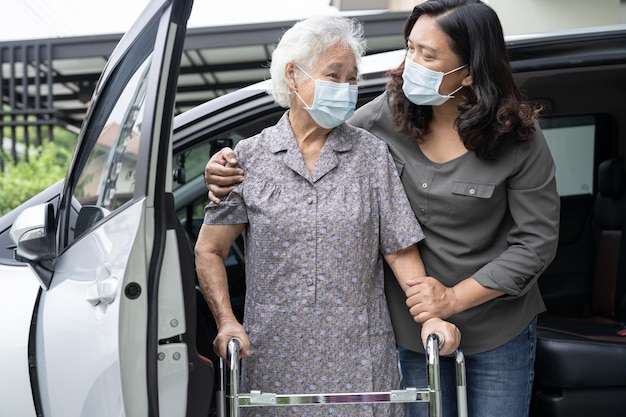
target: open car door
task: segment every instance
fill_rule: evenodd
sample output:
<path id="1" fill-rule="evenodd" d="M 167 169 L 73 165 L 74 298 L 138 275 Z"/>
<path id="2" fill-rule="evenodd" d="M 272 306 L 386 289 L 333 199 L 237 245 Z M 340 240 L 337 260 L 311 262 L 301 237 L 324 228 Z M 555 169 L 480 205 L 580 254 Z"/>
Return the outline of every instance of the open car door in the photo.
<path id="1" fill-rule="evenodd" d="M 191 253 L 175 214 L 171 189 L 171 148 L 173 108 L 180 61 L 192 0 L 153 0 L 113 53 L 103 72 L 81 131 L 57 213 L 48 205 L 36 206 L 23 211 L 11 232 L 17 243 L 16 258 L 28 262 L 37 273 L 42 287 L 31 332 L 32 367 L 31 377 L 37 414 L 47 417 L 207 416 L 214 379 L 213 366 L 197 357 L 195 343 L 195 277 Z"/>

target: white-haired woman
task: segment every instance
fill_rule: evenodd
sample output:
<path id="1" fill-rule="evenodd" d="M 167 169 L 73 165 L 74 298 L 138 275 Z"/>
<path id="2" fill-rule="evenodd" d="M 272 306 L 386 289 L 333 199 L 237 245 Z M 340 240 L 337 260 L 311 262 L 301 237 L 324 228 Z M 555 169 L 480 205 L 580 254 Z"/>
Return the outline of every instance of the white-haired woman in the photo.
<path id="1" fill-rule="evenodd" d="M 225 359 L 227 341 L 234 337 L 242 340 L 242 354 L 248 357 L 243 369 L 242 389 L 277 393 L 352 392 L 386 391 L 400 386 L 395 342 L 384 293 L 383 257 L 388 262 L 403 287 L 408 279 L 426 275 L 416 244 L 424 237 L 406 196 L 385 143 L 365 131 L 343 123 L 354 113 L 357 96 L 358 63 L 365 48 L 361 26 L 357 21 L 336 16 L 321 16 L 300 21 L 285 33 L 271 57 L 272 93 L 279 104 L 289 108 L 277 124 L 236 145 L 237 161 L 246 171 L 246 179 L 218 204 L 208 204 L 196 249 L 196 262 L 200 285 L 217 322 L 218 334 L 213 346 L 217 354 Z M 243 409 L 249 415 L 336 416 L 372 416 L 403 415 L 404 407 L 398 404 L 281 407 Z M 243 327 L 235 318 L 229 300 L 224 260 L 234 239 L 243 232 L 245 237 L 246 295 Z M 425 323 L 423 337 L 439 331 L 446 339 L 441 354 L 453 353 L 461 337 L 456 327 L 437 318 Z"/>

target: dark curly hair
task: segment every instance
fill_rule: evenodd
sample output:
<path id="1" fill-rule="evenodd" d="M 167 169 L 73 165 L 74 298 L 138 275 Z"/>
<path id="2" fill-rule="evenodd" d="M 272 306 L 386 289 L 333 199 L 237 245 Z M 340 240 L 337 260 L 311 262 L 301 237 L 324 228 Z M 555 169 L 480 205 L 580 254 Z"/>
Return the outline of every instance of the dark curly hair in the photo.
<path id="1" fill-rule="evenodd" d="M 449 46 L 460 58 L 463 63 L 469 65 L 472 84 L 467 90 L 465 98 L 458 106 L 460 114 L 455 122 L 455 126 L 466 148 L 474 152 L 478 158 L 486 160 L 493 159 L 499 146 L 509 133 L 514 133 L 517 140 L 526 141 L 531 137 L 540 109 L 534 108 L 526 102 L 514 81 L 508 57 L 501 24 L 497 15 L 492 8 L 478 0 L 429 0 L 416 6 L 404 25 L 404 35 L 407 40 L 418 18 L 423 15 L 431 16 L 449 39 Z M 404 62 L 399 67 L 391 71 L 387 89 L 391 97 L 395 124 L 398 130 L 406 132 L 418 143 L 429 130 L 429 124 L 432 118 L 432 106 L 417 106 L 406 98 L 402 90 Z"/>

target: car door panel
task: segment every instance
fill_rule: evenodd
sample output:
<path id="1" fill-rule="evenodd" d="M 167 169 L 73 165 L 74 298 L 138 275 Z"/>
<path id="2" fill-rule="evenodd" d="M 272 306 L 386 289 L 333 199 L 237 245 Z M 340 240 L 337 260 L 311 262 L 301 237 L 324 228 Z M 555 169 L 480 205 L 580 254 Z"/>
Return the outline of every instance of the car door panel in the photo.
<path id="1" fill-rule="evenodd" d="M 120 415 L 123 410 L 122 370 L 127 370 L 119 355 L 120 335 L 118 328 L 121 307 L 125 300 L 122 290 L 125 279 L 136 279 L 145 275 L 138 263 L 134 271 L 127 275 L 128 258 L 138 250 L 132 247 L 137 241 L 144 201 L 139 201 L 84 236 L 79 243 L 70 247 L 58 261 L 51 287 L 42 294 L 38 324 L 37 339 L 46 343 L 38 343 L 37 356 L 40 381 L 48 381 L 42 395 L 44 415 L 80 416 L 84 415 L 99 416 Z M 110 302 L 99 302 L 94 304 L 93 295 L 106 280 L 116 282 L 114 297 Z M 145 361 L 128 358 L 135 373 L 142 373 Z M 145 346 L 145 337 L 129 340 L 138 351 Z M 132 300 L 136 305 L 146 300 Z M 72 381 L 60 384 L 51 381 Z M 89 408 L 96 404 L 103 405 L 93 409 Z M 136 307 L 132 305 L 126 308 L 132 309 Z"/>
<path id="2" fill-rule="evenodd" d="M 37 319 L 37 366 L 40 385 L 40 408 L 44 416 L 191 416 L 187 412 L 188 352 L 184 337 L 186 331 L 185 304 L 176 232 L 167 225 L 164 194 L 172 187 L 167 168 L 171 166 L 171 123 L 178 70 L 187 20 L 192 2 L 188 0 L 153 0 L 138 22 L 124 37 L 104 70 L 79 138 L 77 149 L 68 173 L 59 208 L 58 254 L 50 287 L 42 296 Z M 84 207 L 85 214 L 77 226 L 68 212 L 72 202 Z"/>
<path id="3" fill-rule="evenodd" d="M 29 336 L 33 311 L 40 288 L 38 281 L 33 277 L 33 273 L 26 265 L 6 265 L 0 264 L 0 302 L 1 310 L 9 314 L 0 314 L 0 329 L 2 329 L 3 353 L 0 358 L 0 416 L 36 417 L 36 412 L 30 397 L 31 385 L 29 372 L 30 366 L 28 356 L 23 353 L 28 351 Z"/>
<path id="4" fill-rule="evenodd" d="M 184 308 L 185 302 L 181 284 L 182 280 L 179 262 L 180 258 L 176 236 L 176 231 L 169 229 L 167 235 L 164 256 L 159 283 L 159 291 L 158 340 L 167 342 L 159 345 L 157 357 L 158 363 L 158 378 L 159 398 L 161 406 L 161 415 L 185 417 L 186 404 L 180 400 L 186 398 L 187 382 L 189 377 L 188 368 L 187 345 L 177 336 L 187 333 L 187 327 Z"/>

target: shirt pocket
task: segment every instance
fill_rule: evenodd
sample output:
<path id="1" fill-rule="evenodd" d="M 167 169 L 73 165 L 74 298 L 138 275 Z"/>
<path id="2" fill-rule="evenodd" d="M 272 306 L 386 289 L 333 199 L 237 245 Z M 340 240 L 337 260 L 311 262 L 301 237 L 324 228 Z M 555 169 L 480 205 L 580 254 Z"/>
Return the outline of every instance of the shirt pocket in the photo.
<path id="1" fill-rule="evenodd" d="M 495 184 L 491 183 L 468 182 L 464 181 L 455 181 L 452 186 L 452 194 L 463 196 L 472 197 L 482 199 L 489 199 L 493 196 L 496 186 Z"/>
<path id="2" fill-rule="evenodd" d="M 466 227 L 467 225 L 482 224 L 486 213 L 497 213 L 499 204 L 496 197 L 496 185 L 492 184 L 473 181 L 455 181 L 452 185 L 451 191 L 452 197 L 449 201 L 448 212 L 451 216 L 450 220 L 455 227 Z"/>

